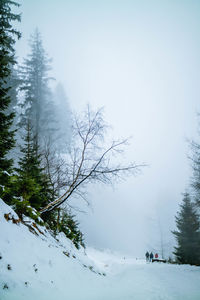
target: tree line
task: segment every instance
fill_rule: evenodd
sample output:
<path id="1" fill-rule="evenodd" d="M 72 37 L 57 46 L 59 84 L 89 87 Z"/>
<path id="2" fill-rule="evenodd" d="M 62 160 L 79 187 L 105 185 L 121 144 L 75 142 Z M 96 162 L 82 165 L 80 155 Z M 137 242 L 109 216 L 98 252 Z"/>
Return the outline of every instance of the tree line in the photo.
<path id="1" fill-rule="evenodd" d="M 84 245 L 83 235 L 75 216 L 71 209 L 73 206 L 72 199 L 77 196 L 87 203 L 87 185 L 99 182 L 108 184 L 130 174 L 134 174 L 139 170 L 139 166 L 134 163 L 123 164 L 116 161 L 113 157 L 123 152 L 128 140 L 113 140 L 108 143 L 104 142 L 108 127 L 104 120 L 102 108 L 94 111 L 88 105 L 85 111 L 80 115 L 72 114 L 67 104 L 64 89 L 60 86 L 53 95 L 50 86 L 50 81 L 54 79 L 49 74 L 51 67 L 51 61 L 45 51 L 40 33 L 37 29 L 31 37 L 29 53 L 22 64 L 18 64 L 15 55 L 15 41 L 21 37 L 21 33 L 15 29 L 14 24 L 21 21 L 21 15 L 13 12 L 13 7 L 20 7 L 17 2 L 9 0 L 0 0 L 0 7 L 0 197 L 17 212 L 23 222 L 24 216 L 29 216 L 37 222 L 45 224 L 56 234 L 62 231 L 67 237 L 71 239 L 77 248 Z"/>

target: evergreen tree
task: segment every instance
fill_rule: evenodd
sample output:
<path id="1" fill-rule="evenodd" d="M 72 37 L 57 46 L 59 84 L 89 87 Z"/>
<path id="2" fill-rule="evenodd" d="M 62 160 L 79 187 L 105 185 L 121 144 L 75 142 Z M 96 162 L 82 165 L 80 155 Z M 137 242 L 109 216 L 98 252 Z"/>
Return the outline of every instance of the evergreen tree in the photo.
<path id="1" fill-rule="evenodd" d="M 30 121 L 28 119 L 26 130 L 25 143 L 21 150 L 23 155 L 19 162 L 19 168 L 17 169 L 18 175 L 18 195 L 21 195 L 25 201 L 29 201 L 30 205 L 36 209 L 40 209 L 45 203 L 49 203 L 52 199 L 52 195 L 50 185 L 48 180 L 41 165 L 41 156 L 39 152 L 38 146 L 35 144 L 35 140 L 32 133 L 32 129 Z"/>
<path id="2" fill-rule="evenodd" d="M 180 206 L 180 212 L 177 213 L 176 219 L 177 231 L 173 231 L 177 241 L 178 246 L 175 249 L 174 255 L 176 255 L 177 261 L 183 264 L 200 265 L 200 230 L 199 217 L 195 210 L 194 204 L 191 201 L 189 194 L 185 192 L 183 202 Z"/>
<path id="3" fill-rule="evenodd" d="M 36 145 L 41 147 L 42 140 L 43 140 L 51 135 L 53 128 L 54 119 L 53 114 L 54 109 L 53 104 L 51 100 L 51 94 L 48 85 L 50 78 L 48 75 L 50 68 L 49 64 L 50 62 L 44 50 L 40 34 L 37 29 L 34 34 L 31 38 L 31 52 L 25 60 L 23 65 L 21 69 L 21 81 L 22 79 L 21 89 L 24 93 L 24 100 L 22 106 L 22 111 L 21 120 L 20 124 L 22 128 L 25 123 L 27 119 L 30 119 L 33 125 L 33 129 Z"/>
<path id="4" fill-rule="evenodd" d="M 55 233 L 62 232 L 66 235 L 66 237 L 70 239 L 78 250 L 80 248 L 80 246 L 85 247 L 83 236 L 83 235 L 79 228 L 79 224 L 75 218 L 75 214 L 74 216 L 69 210 L 67 211 L 63 209 L 58 208 L 57 212 L 57 218 L 56 220 L 56 215 L 54 215 L 54 225 L 53 225 Z"/>
<path id="5" fill-rule="evenodd" d="M 9 81 L 12 67 L 16 62 L 14 58 L 15 51 L 14 48 L 15 41 L 15 37 L 20 38 L 20 33 L 12 27 L 12 21 L 20 21 L 20 15 L 12 13 L 11 8 L 12 5 L 19 6 L 16 2 L 7 0 L 1 0 L 0 3 L 0 186 L 1 184 L 0 192 L 1 196 L 4 188 L 8 183 L 9 179 L 9 175 L 7 174 L 11 172 L 12 164 L 12 159 L 7 158 L 7 154 L 14 145 L 14 132 L 11 128 L 14 116 L 14 113 L 8 111 L 9 105 L 11 101 L 10 90 Z"/>
<path id="6" fill-rule="evenodd" d="M 47 204 L 54 199 L 53 196 L 53 192 L 48 179 L 41 165 L 41 156 L 32 133 L 31 121 L 27 119 L 26 132 L 24 139 L 24 144 L 21 149 L 22 156 L 18 162 L 19 166 L 16 170 L 17 173 L 12 175 L 10 179 L 9 183 L 3 193 L 5 202 L 10 205 L 13 205 L 15 210 L 21 218 L 26 215 L 33 217 L 35 216 L 32 213 L 32 208 L 38 210 L 42 207 Z"/>

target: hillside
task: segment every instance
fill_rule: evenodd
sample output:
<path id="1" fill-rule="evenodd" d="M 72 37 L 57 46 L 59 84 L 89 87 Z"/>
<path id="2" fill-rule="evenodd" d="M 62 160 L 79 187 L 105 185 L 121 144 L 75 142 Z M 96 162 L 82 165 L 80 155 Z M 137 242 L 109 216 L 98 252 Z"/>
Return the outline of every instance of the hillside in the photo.
<path id="1" fill-rule="evenodd" d="M 31 300 L 35 299 L 42 300 L 66 299 L 75 300 L 129 300 L 127 299 L 142 300 L 174 300 L 200 300 L 200 268 L 185 265 L 151 264 L 146 264 L 144 260 L 131 258 L 125 258 L 107 251 L 98 251 L 94 249 L 83 249 L 77 250 L 68 239 L 66 239 L 61 233 L 56 240 L 52 236 L 44 227 L 38 227 L 34 225 L 32 221 L 27 219 L 27 226 L 17 221 L 18 217 L 10 207 L 0 199 L 0 300 Z"/>

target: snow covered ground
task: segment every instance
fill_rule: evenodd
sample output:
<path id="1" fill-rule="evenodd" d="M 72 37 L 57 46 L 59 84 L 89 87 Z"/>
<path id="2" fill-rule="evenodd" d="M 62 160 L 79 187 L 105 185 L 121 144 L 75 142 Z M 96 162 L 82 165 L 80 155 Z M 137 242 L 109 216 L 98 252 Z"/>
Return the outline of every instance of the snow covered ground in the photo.
<path id="1" fill-rule="evenodd" d="M 61 234 L 56 241 L 43 227 L 34 228 L 38 235 L 31 233 L 27 227 L 20 223 L 14 225 L 12 220 L 7 221 L 3 215 L 10 213 L 9 218 L 12 216 L 15 221 L 17 217 L 10 207 L 0 199 L 0 300 L 68 300 L 150 300 L 200 300 L 200 268 L 186 265 L 148 264 L 142 259 L 127 258 L 109 251 L 99 251 L 94 249 L 88 248 L 85 253 L 83 249 L 79 251 L 74 248 L 71 242 Z"/>

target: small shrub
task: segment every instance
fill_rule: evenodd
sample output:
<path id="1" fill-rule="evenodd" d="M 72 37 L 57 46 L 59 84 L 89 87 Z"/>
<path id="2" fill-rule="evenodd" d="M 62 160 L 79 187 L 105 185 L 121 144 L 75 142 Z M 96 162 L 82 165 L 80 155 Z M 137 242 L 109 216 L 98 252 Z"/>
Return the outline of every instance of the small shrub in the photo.
<path id="1" fill-rule="evenodd" d="M 79 223 L 75 220 L 75 216 L 71 214 L 71 212 L 70 211 L 58 210 L 58 219 L 54 227 L 55 234 L 59 232 L 63 232 L 67 238 L 69 238 L 73 243 L 77 249 L 80 249 L 81 246 L 85 248 L 84 240 L 82 232 L 79 229 Z"/>
<path id="2" fill-rule="evenodd" d="M 7 284 L 5 283 L 3 286 L 3 288 L 4 290 L 9 288 Z"/>
<path id="3" fill-rule="evenodd" d="M 37 273 L 38 269 L 35 263 L 33 266 L 35 272 Z"/>

